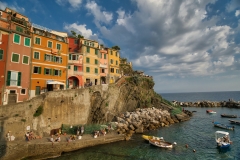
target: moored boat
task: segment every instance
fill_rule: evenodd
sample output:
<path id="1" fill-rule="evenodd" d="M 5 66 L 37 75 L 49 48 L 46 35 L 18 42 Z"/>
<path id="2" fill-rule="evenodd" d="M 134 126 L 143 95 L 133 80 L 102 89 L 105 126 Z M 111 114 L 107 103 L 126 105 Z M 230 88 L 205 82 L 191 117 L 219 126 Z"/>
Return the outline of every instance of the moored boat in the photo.
<path id="1" fill-rule="evenodd" d="M 231 140 L 230 142 L 230 136 L 228 132 L 220 131 L 216 131 L 215 134 L 215 139 L 217 143 L 217 146 L 220 148 L 229 148 L 232 142 Z"/>
<path id="2" fill-rule="evenodd" d="M 240 126 L 240 121 L 235 120 L 231 120 L 229 119 L 230 122 L 235 124 L 239 124 Z"/>
<path id="3" fill-rule="evenodd" d="M 214 126 L 217 127 L 230 130 L 234 130 L 234 126 L 231 126 L 219 123 L 220 122 L 214 122 Z"/>
<path id="4" fill-rule="evenodd" d="M 163 141 L 156 139 L 152 138 L 154 139 L 149 139 L 149 143 L 155 146 L 162 148 L 173 148 L 173 144 L 169 142 Z"/>
<path id="5" fill-rule="evenodd" d="M 221 114 L 221 117 L 232 118 L 237 118 L 237 115 L 233 115 Z"/>
<path id="6" fill-rule="evenodd" d="M 211 110 L 206 110 L 206 112 L 212 114 L 213 113 L 217 113 L 215 111 Z"/>

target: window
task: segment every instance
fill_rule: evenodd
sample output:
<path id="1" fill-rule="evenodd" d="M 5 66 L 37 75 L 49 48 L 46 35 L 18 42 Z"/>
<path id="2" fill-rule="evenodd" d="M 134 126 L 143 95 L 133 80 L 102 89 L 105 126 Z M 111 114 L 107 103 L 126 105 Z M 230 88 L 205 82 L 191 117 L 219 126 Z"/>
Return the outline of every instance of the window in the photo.
<path id="1" fill-rule="evenodd" d="M 7 86 L 21 86 L 21 72 L 8 71 L 7 74 Z"/>
<path id="2" fill-rule="evenodd" d="M 118 57 L 118 52 L 115 53 L 116 57 Z"/>
<path id="3" fill-rule="evenodd" d="M 95 63 L 97 66 L 98 62 L 98 61 L 99 60 L 95 59 Z"/>
<path id="4" fill-rule="evenodd" d="M 54 68 L 53 72 L 55 76 L 61 76 L 61 70 L 55 70 Z"/>
<path id="5" fill-rule="evenodd" d="M 57 42 L 57 47 L 55 47 L 59 50 L 61 50 L 61 44 L 58 44 Z"/>
<path id="6" fill-rule="evenodd" d="M 47 75 L 51 75 L 51 69 L 47 68 L 44 68 L 44 74 Z"/>
<path id="7" fill-rule="evenodd" d="M 101 73 L 105 73 L 105 69 L 101 69 Z"/>
<path id="8" fill-rule="evenodd" d="M 111 55 L 113 55 L 112 51 L 110 51 Z"/>
<path id="9" fill-rule="evenodd" d="M 20 55 L 15 53 L 13 53 L 12 56 L 12 62 L 17 62 L 18 64 L 19 60 Z"/>
<path id="10" fill-rule="evenodd" d="M 118 65 L 118 61 L 116 61 L 116 65 Z"/>
<path id="11" fill-rule="evenodd" d="M 86 57 L 86 62 L 89 63 L 90 63 L 90 58 Z"/>
<path id="12" fill-rule="evenodd" d="M 18 26 L 16 26 L 16 31 L 17 31 L 22 33 L 23 32 L 23 28 L 22 28 Z"/>
<path id="13" fill-rule="evenodd" d="M 95 49 L 95 55 L 98 55 L 98 51 L 99 50 Z"/>
<path id="14" fill-rule="evenodd" d="M 51 55 L 45 54 L 45 60 L 47 61 L 51 61 L 52 57 Z"/>
<path id="15" fill-rule="evenodd" d="M 33 73 L 40 74 L 41 74 L 41 67 L 34 66 L 33 69 Z"/>
<path id="16" fill-rule="evenodd" d="M 72 55 L 72 60 L 78 60 L 79 55 Z"/>
<path id="17" fill-rule="evenodd" d="M 62 63 L 62 58 L 60 57 L 54 56 L 53 58 L 53 62 Z"/>
<path id="18" fill-rule="evenodd" d="M 20 44 L 20 35 L 16 34 L 14 34 L 14 43 Z"/>
<path id="19" fill-rule="evenodd" d="M 90 53 L 90 47 L 87 47 L 87 53 Z"/>
<path id="20" fill-rule="evenodd" d="M 51 48 L 52 48 L 52 41 L 48 41 L 48 46 L 46 47 Z"/>
<path id="21" fill-rule="evenodd" d="M 106 54 L 104 54 L 104 59 L 106 59 Z"/>
<path id="22" fill-rule="evenodd" d="M 78 67 L 76 66 L 74 66 L 74 71 L 77 71 L 78 69 Z"/>
<path id="23" fill-rule="evenodd" d="M 39 44 L 40 46 L 41 42 L 41 39 L 39 37 L 35 37 L 35 44 Z"/>
<path id="24" fill-rule="evenodd" d="M 71 66 L 69 64 L 68 69 L 71 69 Z"/>
<path id="25" fill-rule="evenodd" d="M 98 70 L 99 69 L 95 68 L 95 74 L 98 74 Z"/>
<path id="26" fill-rule="evenodd" d="M 69 55 L 69 60 L 71 60 L 72 59 L 72 55 L 70 53 Z"/>
<path id="27" fill-rule="evenodd" d="M 116 69 L 116 73 L 119 73 L 119 69 Z"/>
<path id="28" fill-rule="evenodd" d="M 111 73 L 114 73 L 114 68 L 112 68 L 110 69 Z"/>
<path id="29" fill-rule="evenodd" d="M 76 38 L 74 41 L 74 44 L 78 44 L 78 40 Z"/>
<path id="30" fill-rule="evenodd" d="M 34 52 L 34 59 L 40 59 L 40 53 L 38 52 Z"/>
<path id="31" fill-rule="evenodd" d="M 112 60 L 111 58 L 110 63 L 113 64 L 113 59 Z"/>
<path id="32" fill-rule="evenodd" d="M 90 73 L 88 72 L 90 72 L 90 67 L 86 67 L 86 72 Z"/>
<path id="33" fill-rule="evenodd" d="M 3 51 L 4 50 L 0 49 L 0 60 L 3 60 Z"/>
<path id="34" fill-rule="evenodd" d="M 21 93 L 22 95 L 26 95 L 26 89 L 21 89 Z"/>
<path id="35" fill-rule="evenodd" d="M 21 63 L 25 64 L 29 64 L 29 57 L 27 56 L 23 56 L 23 62 Z"/>
<path id="36" fill-rule="evenodd" d="M 25 37 L 24 40 L 24 46 L 26 46 L 30 47 L 30 38 Z"/>

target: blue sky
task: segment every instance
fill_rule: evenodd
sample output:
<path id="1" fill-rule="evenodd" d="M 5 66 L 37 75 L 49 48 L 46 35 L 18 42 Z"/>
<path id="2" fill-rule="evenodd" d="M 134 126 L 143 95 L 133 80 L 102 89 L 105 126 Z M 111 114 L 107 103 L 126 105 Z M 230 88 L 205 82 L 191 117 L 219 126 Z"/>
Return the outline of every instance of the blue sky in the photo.
<path id="1" fill-rule="evenodd" d="M 7 7 L 12 8 L 29 17 L 32 23 L 38 24 L 54 30 L 68 32 L 73 30 L 87 38 L 96 40 L 108 47 L 117 45 L 121 48 L 120 52 L 121 56 L 133 62 L 134 70 L 143 70 L 145 73 L 154 77 L 155 85 L 155 91 L 159 93 L 191 92 L 220 91 L 240 91 L 240 28 L 239 24 L 240 20 L 240 0 L 0 0 L 0 9 Z"/>

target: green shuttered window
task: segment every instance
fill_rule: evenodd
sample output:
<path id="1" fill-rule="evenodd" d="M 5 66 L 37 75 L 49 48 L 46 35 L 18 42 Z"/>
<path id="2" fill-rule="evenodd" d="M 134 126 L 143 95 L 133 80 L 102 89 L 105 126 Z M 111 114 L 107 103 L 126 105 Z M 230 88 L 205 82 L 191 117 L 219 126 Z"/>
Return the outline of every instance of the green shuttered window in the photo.
<path id="1" fill-rule="evenodd" d="M 98 74 L 98 70 L 99 69 L 95 68 L 95 74 Z"/>
<path id="2" fill-rule="evenodd" d="M 38 37 L 35 37 L 35 44 L 39 44 L 40 46 L 41 41 L 42 40 Z"/>
<path id="3" fill-rule="evenodd" d="M 24 45 L 26 46 L 30 46 L 30 38 L 26 38 L 25 36 L 24 41 Z"/>
<path id="4" fill-rule="evenodd" d="M 12 56 L 12 62 L 19 62 L 19 54 L 17 54 L 13 53 Z"/>
<path id="5" fill-rule="evenodd" d="M 86 62 L 89 63 L 90 63 L 90 58 L 86 57 Z"/>
<path id="6" fill-rule="evenodd" d="M 0 60 L 3 60 L 3 51 L 4 50 L 0 49 Z"/>
<path id="7" fill-rule="evenodd" d="M 14 34 L 14 43 L 20 44 L 20 35 L 16 34 Z"/>
<path id="8" fill-rule="evenodd" d="M 90 67 L 86 67 L 86 72 L 90 73 L 88 72 L 90 72 Z"/>
<path id="9" fill-rule="evenodd" d="M 87 53 L 90 53 L 90 47 L 87 47 Z"/>
<path id="10" fill-rule="evenodd" d="M 29 57 L 27 56 L 23 56 L 23 64 L 29 64 Z"/>

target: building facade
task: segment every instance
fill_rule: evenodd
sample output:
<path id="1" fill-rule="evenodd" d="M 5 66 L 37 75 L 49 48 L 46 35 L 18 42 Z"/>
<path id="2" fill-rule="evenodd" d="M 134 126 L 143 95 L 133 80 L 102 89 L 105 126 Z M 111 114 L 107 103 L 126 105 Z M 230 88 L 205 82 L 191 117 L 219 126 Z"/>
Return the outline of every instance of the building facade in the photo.
<path id="1" fill-rule="evenodd" d="M 108 55 L 109 59 L 108 57 L 109 71 L 109 83 L 115 83 L 120 77 L 121 76 L 120 71 L 119 65 L 120 61 L 120 56 L 119 51 L 111 48 L 105 48 L 106 52 L 107 50 Z"/>
<path id="2" fill-rule="evenodd" d="M 94 85 L 99 85 L 100 83 L 99 64 L 99 43 L 96 41 L 91 40 L 82 38 L 81 37 L 80 42 L 81 46 L 80 47 L 81 52 L 83 55 L 83 78 L 84 84 L 85 86 Z"/>
<path id="3" fill-rule="evenodd" d="M 31 56 L 31 25 L 27 17 L 9 8 L 6 8 L 5 11 L 8 15 L 9 26 L 10 32 L 8 41 L 7 50 L 5 74 L 5 80 L 3 100 L 2 105 L 10 104 L 25 101 L 29 99 L 29 92 L 30 76 L 31 62 L 30 64 Z"/>
<path id="4" fill-rule="evenodd" d="M 66 88 L 67 72 L 68 50 L 68 46 L 67 33 L 54 31 L 38 25 L 33 24 L 32 33 L 33 31 L 32 42 L 33 42 L 32 47 L 32 60 L 31 79 L 31 83 L 30 98 L 35 97 L 35 96 L 45 92 L 57 90 Z"/>
<path id="5" fill-rule="evenodd" d="M 109 82 L 108 76 L 109 76 L 108 61 L 108 54 L 107 50 L 106 50 L 102 47 L 100 45 L 100 67 L 99 65 L 100 69 L 100 84 L 108 84 Z"/>
<path id="6" fill-rule="evenodd" d="M 68 37 L 69 45 L 68 70 L 68 77 L 67 88 L 73 89 L 80 88 L 84 86 L 83 73 L 83 54 L 81 53 L 80 46 L 81 46 L 80 41 L 78 38 L 74 37 Z"/>

